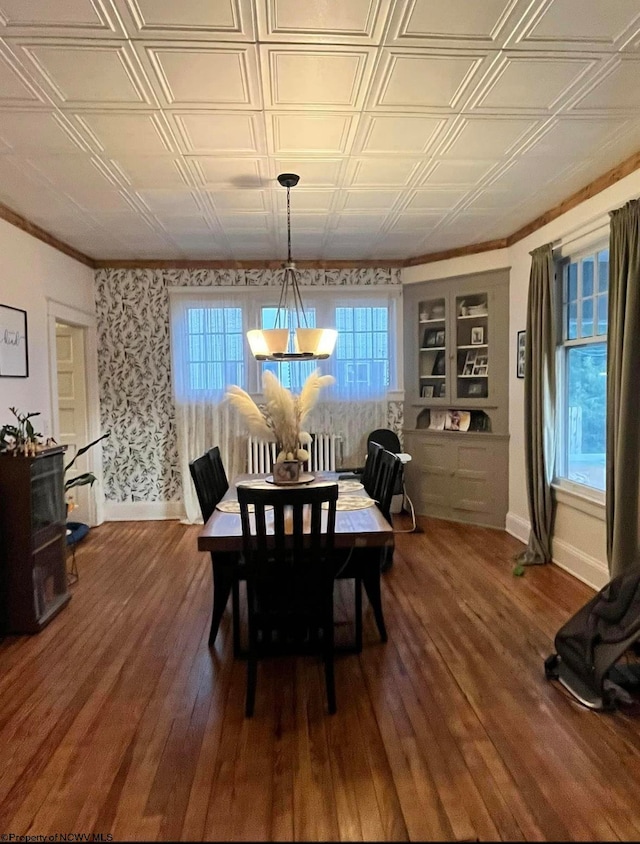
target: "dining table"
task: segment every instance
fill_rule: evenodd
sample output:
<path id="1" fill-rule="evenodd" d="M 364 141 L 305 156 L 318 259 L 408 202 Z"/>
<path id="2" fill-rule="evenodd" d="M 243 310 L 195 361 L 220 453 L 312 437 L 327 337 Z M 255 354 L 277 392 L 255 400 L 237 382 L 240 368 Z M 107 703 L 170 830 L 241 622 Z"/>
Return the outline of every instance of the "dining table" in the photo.
<path id="1" fill-rule="evenodd" d="M 272 475 L 264 474 L 241 474 L 233 478 L 228 489 L 199 533 L 197 542 L 199 551 L 210 552 L 214 579 L 214 614 L 219 622 L 232 590 L 234 594 L 233 630 L 234 656 L 243 658 L 247 653 L 241 646 L 239 607 L 239 578 L 241 578 L 243 541 L 241 520 L 237 498 L 237 485 L 242 484 L 268 486 L 273 483 Z M 314 472 L 307 486 L 337 482 L 339 490 L 335 521 L 334 548 L 352 553 L 357 549 L 394 547 L 393 529 L 360 483 L 355 480 L 340 478 L 340 472 Z M 367 566 L 362 573 L 362 582 L 376 613 L 382 618 L 379 581 L 380 573 L 379 557 L 374 554 L 371 560 L 371 571 Z M 346 649 L 359 651 L 362 647 L 362 631 L 357 628 L 355 646 Z M 291 485 L 270 485 L 285 492 Z M 269 531 L 269 512 L 266 519 Z M 217 633 L 217 622 L 213 625 Z"/>
<path id="2" fill-rule="evenodd" d="M 335 548 L 343 549 L 393 546 L 393 529 L 358 481 L 339 479 L 340 472 L 315 472 L 307 487 L 329 482 L 338 483 L 339 491 L 335 525 Z M 243 548 L 242 526 L 237 503 L 237 485 L 242 483 L 257 484 L 269 484 L 270 474 L 240 474 L 233 479 L 226 493 L 200 532 L 198 538 L 198 550 L 212 552 L 215 566 L 215 554 L 223 552 L 241 552 Z M 272 485 L 275 489 L 290 490 L 293 485 Z"/>

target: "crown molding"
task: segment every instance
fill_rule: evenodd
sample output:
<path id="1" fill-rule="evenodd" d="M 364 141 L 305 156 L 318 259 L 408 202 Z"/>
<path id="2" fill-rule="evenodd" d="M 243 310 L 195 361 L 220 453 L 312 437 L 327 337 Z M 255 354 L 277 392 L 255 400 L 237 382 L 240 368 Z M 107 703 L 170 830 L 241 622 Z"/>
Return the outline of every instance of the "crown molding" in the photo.
<path id="1" fill-rule="evenodd" d="M 95 263 L 91 258 L 60 240 L 35 224 L 13 211 L 5 205 L 0 202 L 0 218 L 31 235 L 35 238 L 91 268 L 95 269 Z"/>

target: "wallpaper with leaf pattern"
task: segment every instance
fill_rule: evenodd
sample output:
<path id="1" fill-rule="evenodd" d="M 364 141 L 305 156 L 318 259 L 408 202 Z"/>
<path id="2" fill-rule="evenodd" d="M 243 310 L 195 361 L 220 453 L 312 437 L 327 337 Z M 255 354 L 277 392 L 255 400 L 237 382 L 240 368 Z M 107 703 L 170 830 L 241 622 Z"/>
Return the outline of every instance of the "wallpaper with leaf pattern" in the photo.
<path id="1" fill-rule="evenodd" d="M 278 270 L 197 270 L 104 269 L 96 272 L 96 296 L 98 325 L 100 401 L 102 430 L 111 430 L 111 437 L 104 441 L 104 487 L 107 500 L 115 502 L 167 502 L 181 499 L 174 408 L 172 394 L 168 288 L 178 286 L 280 286 L 281 276 Z M 345 285 L 401 285 L 399 269 L 370 269 L 322 270 L 300 270 L 300 285 L 340 286 Z M 401 434 L 403 411 L 401 402 L 389 402 L 388 425 Z"/>

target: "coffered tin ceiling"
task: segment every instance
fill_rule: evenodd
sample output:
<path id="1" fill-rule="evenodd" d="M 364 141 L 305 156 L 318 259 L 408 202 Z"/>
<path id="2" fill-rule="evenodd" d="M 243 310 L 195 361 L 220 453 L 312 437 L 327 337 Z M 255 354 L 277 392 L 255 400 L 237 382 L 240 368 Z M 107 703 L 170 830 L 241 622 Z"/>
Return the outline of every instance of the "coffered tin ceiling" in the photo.
<path id="1" fill-rule="evenodd" d="M 0 202 L 92 259 L 271 260 L 286 256 L 285 192 L 276 181 L 277 173 L 294 170 L 302 179 L 292 193 L 293 257 L 315 260 L 402 260 L 510 235 L 640 149 L 640 0 L 142 0 L 0 0 Z"/>

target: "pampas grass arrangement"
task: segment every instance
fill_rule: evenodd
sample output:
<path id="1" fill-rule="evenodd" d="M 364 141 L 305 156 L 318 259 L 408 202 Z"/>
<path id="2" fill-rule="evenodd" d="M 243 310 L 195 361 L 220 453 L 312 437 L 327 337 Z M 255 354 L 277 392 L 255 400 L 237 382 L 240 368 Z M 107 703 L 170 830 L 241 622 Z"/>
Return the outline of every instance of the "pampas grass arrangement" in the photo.
<path id="1" fill-rule="evenodd" d="M 310 434 L 302 429 L 303 424 L 318 400 L 321 388 L 333 384 L 335 380 L 332 375 L 321 375 L 319 370 L 314 370 L 306 380 L 298 397 L 294 395 L 280 383 L 276 376 L 270 370 L 263 373 L 263 391 L 266 402 L 263 406 L 257 405 L 246 391 L 235 385 L 230 386 L 227 390 L 226 397 L 244 419 L 250 433 L 268 441 L 276 441 L 279 446 L 278 461 L 291 460 L 307 461 L 309 457 L 308 450 L 299 446 L 308 444 L 311 440 Z"/>

